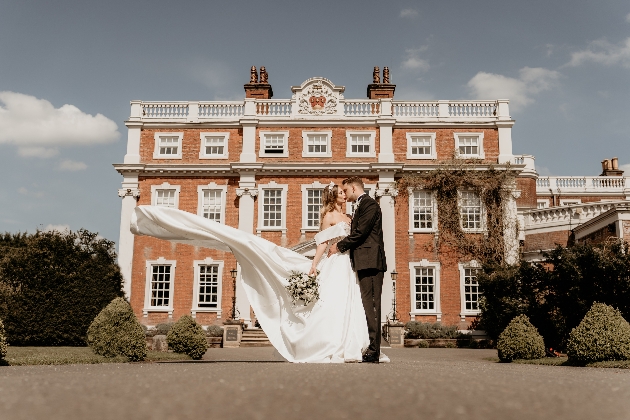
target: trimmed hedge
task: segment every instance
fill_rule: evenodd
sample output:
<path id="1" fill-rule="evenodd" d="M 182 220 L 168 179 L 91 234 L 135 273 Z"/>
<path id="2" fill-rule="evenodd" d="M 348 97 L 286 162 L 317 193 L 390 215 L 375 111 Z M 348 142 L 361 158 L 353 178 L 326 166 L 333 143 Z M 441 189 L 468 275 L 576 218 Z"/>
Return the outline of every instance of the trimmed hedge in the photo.
<path id="1" fill-rule="evenodd" d="M 4 325 L 1 319 L 0 320 L 0 361 L 4 359 L 6 357 L 7 353 L 7 348 L 8 346 L 5 333 L 4 326 Z"/>
<path id="2" fill-rule="evenodd" d="M 90 326 L 88 330 L 88 344 L 96 354 L 108 357 L 123 356 L 127 357 L 131 361 L 140 361 L 145 359 L 147 354 L 147 348 L 144 330 L 133 312 L 129 303 L 122 298 L 116 298 L 99 313 Z"/>
<path id="3" fill-rule="evenodd" d="M 169 349 L 177 353 L 182 353 L 186 354 L 195 360 L 200 360 L 207 350 L 208 346 L 205 333 L 200 325 L 196 323 L 194 319 L 189 315 L 184 315 L 169 329 L 167 336 L 167 342 Z"/>
<path id="4" fill-rule="evenodd" d="M 570 363 L 578 365 L 583 365 L 594 362 L 609 361 L 630 360 L 630 324 L 624 319 L 619 310 L 601 303 L 594 303 L 579 325 L 570 332 L 567 348 L 567 353 Z"/>
<path id="5" fill-rule="evenodd" d="M 545 357 L 545 345 L 542 337 L 536 328 L 530 322 L 528 317 L 524 315 L 519 315 L 513 319 L 505 329 L 499 336 L 497 343 L 497 347 L 499 359 L 504 362 L 510 362 L 516 359 L 536 359 Z"/>
<path id="6" fill-rule="evenodd" d="M 115 244 L 84 229 L 74 232 L 37 232 L 33 234 L 0 234 L 0 317 L 4 321 L 8 343 L 12 345 L 29 346 L 82 346 L 86 344 L 87 331 L 91 322 L 112 299 L 123 296 L 121 273 L 116 261 Z"/>
<path id="7" fill-rule="evenodd" d="M 224 332 L 222 327 L 215 325 L 209 325 L 206 330 L 206 336 L 209 337 L 223 337 Z"/>
<path id="8" fill-rule="evenodd" d="M 410 321 L 405 324 L 405 338 L 412 339 L 453 339 L 458 338 L 457 326 L 452 326 L 444 325 L 438 322 L 434 323 L 425 323 L 414 321 Z"/>

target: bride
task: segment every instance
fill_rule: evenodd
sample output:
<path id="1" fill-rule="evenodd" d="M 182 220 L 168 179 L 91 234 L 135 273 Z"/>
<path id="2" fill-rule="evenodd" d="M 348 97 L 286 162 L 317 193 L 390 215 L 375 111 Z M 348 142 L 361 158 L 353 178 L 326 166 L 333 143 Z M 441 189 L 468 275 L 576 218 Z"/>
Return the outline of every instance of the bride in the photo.
<path id="1" fill-rule="evenodd" d="M 362 303 L 356 274 L 352 269 L 348 253 L 338 253 L 326 258 L 325 253 L 329 247 L 350 233 L 350 219 L 341 211 L 346 197 L 342 189 L 332 183 L 322 190 L 321 231 L 314 237 L 318 248 L 312 263 L 307 257 L 251 234 L 184 211 L 166 207 L 140 206 L 136 208 L 131 221 L 131 229 L 134 234 L 151 236 L 166 240 L 232 252 L 240 265 L 242 282 L 245 292 L 261 326 L 271 343 L 281 355 L 290 362 L 327 363 L 360 362 L 369 342 L 366 318 Z M 311 273 L 319 272 L 318 278 L 320 299 L 305 306 L 294 306 L 286 288 L 292 270 Z M 386 356 L 382 355 L 383 361 L 389 361 Z"/>

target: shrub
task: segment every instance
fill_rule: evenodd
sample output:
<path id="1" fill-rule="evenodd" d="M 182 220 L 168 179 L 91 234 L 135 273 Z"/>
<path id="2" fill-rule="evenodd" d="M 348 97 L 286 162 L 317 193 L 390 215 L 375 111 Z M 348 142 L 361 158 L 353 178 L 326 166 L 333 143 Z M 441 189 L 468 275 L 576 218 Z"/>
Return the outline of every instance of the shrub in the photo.
<path id="1" fill-rule="evenodd" d="M 98 314 L 88 329 L 88 344 L 96 354 L 108 357 L 125 356 L 132 361 L 139 361 L 146 359 L 147 349 L 145 335 L 143 329 L 132 310 L 131 306 L 122 298 L 116 298 Z"/>
<path id="2" fill-rule="evenodd" d="M 174 324 L 175 323 L 160 323 L 155 327 L 156 331 L 155 335 L 167 335 L 170 330 Z"/>
<path id="3" fill-rule="evenodd" d="M 504 362 L 510 362 L 516 359 L 537 359 L 545 356 L 545 347 L 543 339 L 536 328 L 531 324 L 528 317 L 524 315 L 519 315 L 512 320 L 506 328 L 499 336 L 497 346 L 499 359 Z"/>
<path id="4" fill-rule="evenodd" d="M 200 325 L 196 323 L 194 319 L 189 315 L 184 315 L 171 327 L 167 335 L 168 348 L 177 353 L 185 353 L 195 360 L 201 359 L 208 347 L 205 333 Z"/>
<path id="5" fill-rule="evenodd" d="M 593 362 L 626 360 L 630 359 L 630 324 L 624 319 L 619 311 L 607 305 L 600 303 L 594 303 L 579 325 L 571 331 L 567 347 L 567 353 L 569 360 L 572 364 L 582 365 Z"/>
<path id="6" fill-rule="evenodd" d="M 211 337 L 223 337 L 223 328 L 219 326 L 215 325 L 209 325 L 206 330 L 206 336 Z"/>
<path id="7" fill-rule="evenodd" d="M 418 348 L 429 348 L 429 343 L 427 341 L 423 340 L 422 340 L 418 342 Z"/>
<path id="8" fill-rule="evenodd" d="M 63 345 L 78 346 L 85 345 L 88 327 L 92 321 L 114 298 L 123 296 L 122 277 L 116 258 L 114 242 L 99 238 L 96 233 L 80 230 L 76 232 L 39 231 L 33 234 L 0 234 L 0 313 L 5 325 L 8 342 L 12 345 L 59 346 Z"/>
<path id="9" fill-rule="evenodd" d="M 444 325 L 438 322 L 434 323 L 421 323 L 423 322 L 409 321 L 405 326 L 406 332 L 405 337 L 409 339 L 450 339 L 457 338 L 457 327 Z"/>
<path id="10" fill-rule="evenodd" d="M 4 326 L 1 319 L 0 320 L 0 361 L 6 357 L 7 353 L 7 348 L 8 346 L 5 333 Z"/>

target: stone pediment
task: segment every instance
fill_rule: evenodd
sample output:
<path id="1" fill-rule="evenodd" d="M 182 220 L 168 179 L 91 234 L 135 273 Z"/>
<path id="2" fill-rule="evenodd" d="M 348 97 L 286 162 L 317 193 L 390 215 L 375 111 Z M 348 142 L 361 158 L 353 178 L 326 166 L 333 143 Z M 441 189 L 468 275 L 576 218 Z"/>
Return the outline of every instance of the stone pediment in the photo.
<path id="1" fill-rule="evenodd" d="M 294 86 L 291 88 L 293 93 L 292 98 L 297 108 L 297 114 L 306 116 L 319 115 L 325 116 L 334 115 L 343 115 L 343 106 L 342 101 L 344 98 L 343 93 L 345 90 L 345 86 L 336 86 L 328 79 L 321 77 L 315 77 L 307 80 L 299 86 Z"/>

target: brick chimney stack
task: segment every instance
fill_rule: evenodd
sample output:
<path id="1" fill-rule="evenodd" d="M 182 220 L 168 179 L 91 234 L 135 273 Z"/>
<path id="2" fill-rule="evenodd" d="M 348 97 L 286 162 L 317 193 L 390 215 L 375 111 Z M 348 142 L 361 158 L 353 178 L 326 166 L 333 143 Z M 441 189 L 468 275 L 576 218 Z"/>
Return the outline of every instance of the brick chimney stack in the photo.
<path id="1" fill-rule="evenodd" d="M 611 159 L 606 159 L 602 161 L 602 174 L 599 176 L 623 176 L 624 171 L 619 169 L 618 164 L 618 159 L 619 158 L 615 157 Z"/>
<path id="2" fill-rule="evenodd" d="M 379 66 L 375 66 L 373 73 L 373 83 L 368 85 L 367 90 L 367 95 L 368 99 L 393 98 L 396 85 L 390 83 L 390 76 L 388 67 L 384 67 L 383 74 L 382 82 L 381 84 L 380 71 Z"/>
<path id="3" fill-rule="evenodd" d="M 272 88 L 268 81 L 268 75 L 264 66 L 260 67 L 260 80 L 255 66 L 252 66 L 250 70 L 250 82 L 244 85 L 245 92 L 246 98 L 265 99 L 271 99 L 273 95 Z"/>

